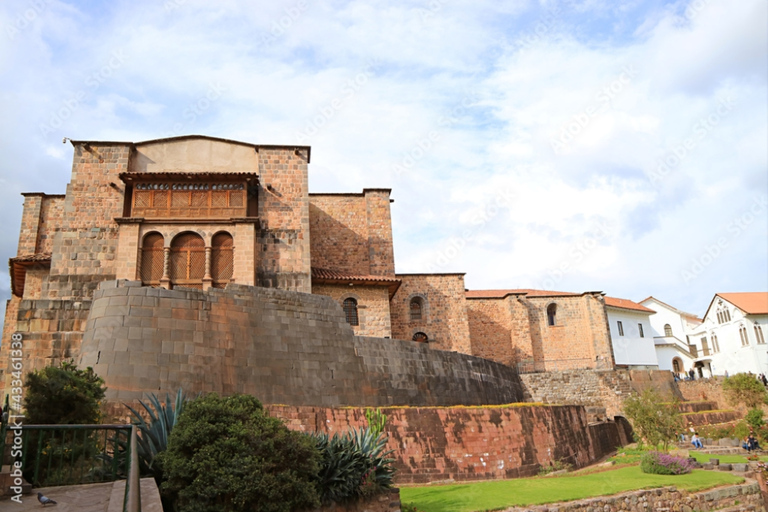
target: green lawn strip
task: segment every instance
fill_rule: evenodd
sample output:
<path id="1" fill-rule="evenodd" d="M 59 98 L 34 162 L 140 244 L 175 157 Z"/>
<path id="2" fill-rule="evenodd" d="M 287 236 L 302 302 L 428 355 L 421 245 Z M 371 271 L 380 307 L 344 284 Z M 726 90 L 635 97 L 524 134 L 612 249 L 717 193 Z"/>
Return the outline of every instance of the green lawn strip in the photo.
<path id="1" fill-rule="evenodd" d="M 638 465 L 586 475 L 502 480 L 440 486 L 401 487 L 401 502 L 414 505 L 422 512 L 470 512 L 501 509 L 513 506 L 531 505 L 574 500 L 598 496 L 610 495 L 633 490 L 671 486 L 692 491 L 700 490 L 722 485 L 741 483 L 743 479 L 728 473 L 696 470 L 689 474 L 673 476 L 646 474 L 641 472 Z"/>
<path id="2" fill-rule="evenodd" d="M 700 463 L 707 463 L 712 458 L 719 459 L 720 463 L 726 464 L 741 463 L 747 463 L 749 462 L 745 456 L 733 454 L 709 454 L 691 450 L 689 451 L 689 455 L 696 458 Z M 760 461 L 768 461 L 768 456 L 760 456 Z"/>

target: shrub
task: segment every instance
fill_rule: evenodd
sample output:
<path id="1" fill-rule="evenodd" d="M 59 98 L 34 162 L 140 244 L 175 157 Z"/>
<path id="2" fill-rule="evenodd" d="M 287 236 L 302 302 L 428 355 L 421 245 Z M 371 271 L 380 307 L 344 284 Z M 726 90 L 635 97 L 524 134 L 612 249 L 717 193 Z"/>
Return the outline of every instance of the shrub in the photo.
<path id="1" fill-rule="evenodd" d="M 651 451 L 642 456 L 641 463 L 641 470 L 645 473 L 665 475 L 677 475 L 690 473 L 693 466 L 691 461 L 687 459 L 670 455 L 666 453 L 655 451 Z"/>
<path id="2" fill-rule="evenodd" d="M 289 512 L 318 506 L 319 502 L 315 482 L 320 456 L 314 445 L 312 438 L 302 433 L 290 431 L 280 420 L 268 416 L 260 402 L 252 396 L 240 395 L 221 397 L 213 393 L 188 402 L 169 438 L 168 449 L 157 456 L 167 479 L 162 486 L 163 493 L 175 501 L 178 512 Z"/>
<path id="3" fill-rule="evenodd" d="M 745 418 L 745 420 L 753 429 L 757 430 L 764 425 L 763 414 L 763 410 L 759 408 L 756 408 L 749 410 Z"/>
<path id="4" fill-rule="evenodd" d="M 640 441 L 644 441 L 653 446 L 662 445 L 665 450 L 669 443 L 676 439 L 677 432 L 682 430 L 683 424 L 676 402 L 666 403 L 656 391 L 650 389 L 645 391 L 640 395 L 634 395 L 624 401 L 624 413 L 631 422 L 634 430 Z"/>
<path id="5" fill-rule="evenodd" d="M 766 387 L 751 374 L 740 373 L 724 379 L 722 387 L 727 397 L 734 405 L 743 404 L 750 408 L 755 408 L 766 400 Z"/>
<path id="6" fill-rule="evenodd" d="M 80 370 L 72 362 L 63 361 L 59 367 L 51 366 L 26 374 L 24 405 L 27 424 L 98 424 L 101 419 L 101 404 L 106 392 L 103 380 L 89 367 L 85 370 Z"/>

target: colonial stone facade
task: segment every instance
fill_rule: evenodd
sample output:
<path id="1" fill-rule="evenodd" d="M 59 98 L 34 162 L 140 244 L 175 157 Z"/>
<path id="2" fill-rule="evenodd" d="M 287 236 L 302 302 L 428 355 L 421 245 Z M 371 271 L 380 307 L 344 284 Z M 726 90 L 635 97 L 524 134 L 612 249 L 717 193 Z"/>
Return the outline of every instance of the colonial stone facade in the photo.
<path id="1" fill-rule="evenodd" d="M 308 185 L 309 146 L 266 146 L 201 136 L 187 136 L 141 142 L 74 141 L 73 175 L 65 194 L 26 193 L 17 255 L 10 260 L 13 296 L 7 306 L 0 356 L 0 394 L 8 381 L 10 336 L 17 331 L 24 337 L 24 368 L 26 372 L 74 356 L 89 364 L 102 364 L 97 355 L 80 353 L 85 331 L 89 345 L 100 346 L 96 330 L 112 326 L 102 310 L 94 311 L 93 294 L 103 282 L 124 280 L 151 288 L 202 293 L 233 284 L 328 296 L 338 305 L 355 336 L 420 341 L 430 348 L 481 357 L 526 371 L 614 368 L 614 360 L 602 292 L 571 293 L 524 290 L 465 291 L 464 274 L 396 274 L 388 189 L 366 189 L 361 193 L 309 194 Z M 209 326 L 228 322 L 227 318 L 209 319 L 202 305 L 194 319 L 185 317 L 169 295 L 170 316 L 154 318 L 149 304 L 121 303 L 119 297 L 110 298 L 107 306 L 120 308 L 109 315 L 132 324 L 119 334 L 127 340 L 154 339 L 147 328 L 173 332 L 173 323 L 195 320 Z M 147 315 L 144 324 L 136 315 Z"/>

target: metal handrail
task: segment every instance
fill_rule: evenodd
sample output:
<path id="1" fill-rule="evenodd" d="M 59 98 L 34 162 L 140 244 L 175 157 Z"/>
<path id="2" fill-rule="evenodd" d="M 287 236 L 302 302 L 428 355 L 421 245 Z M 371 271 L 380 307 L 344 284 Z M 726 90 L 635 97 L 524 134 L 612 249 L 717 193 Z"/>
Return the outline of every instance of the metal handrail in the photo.
<path id="1" fill-rule="evenodd" d="M 136 445 L 136 426 L 127 424 L 79 425 L 31 425 L 23 424 L 16 427 L 10 426 L 7 421 L 2 421 L 0 432 L 0 462 L 5 460 L 7 433 L 16 428 L 21 431 L 21 454 L 22 472 L 34 487 L 104 482 L 126 479 L 123 507 L 123 512 L 140 512 L 140 504 L 138 455 Z M 109 439 L 108 432 L 114 432 L 114 436 Z M 103 438 L 97 433 L 104 432 Z"/>

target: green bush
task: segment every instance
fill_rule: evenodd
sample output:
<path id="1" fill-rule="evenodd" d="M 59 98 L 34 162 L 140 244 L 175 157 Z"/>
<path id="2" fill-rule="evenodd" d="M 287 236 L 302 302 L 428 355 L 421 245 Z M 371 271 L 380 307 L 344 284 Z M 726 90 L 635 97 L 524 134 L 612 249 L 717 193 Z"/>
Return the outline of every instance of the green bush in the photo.
<path id="1" fill-rule="evenodd" d="M 27 424 L 98 424 L 101 420 L 101 404 L 106 392 L 103 380 L 89 367 L 85 370 L 80 370 L 72 362 L 63 361 L 59 367 L 51 366 L 26 374 L 24 405 Z"/>
<path id="2" fill-rule="evenodd" d="M 722 387 L 730 402 L 735 405 L 743 404 L 750 408 L 756 408 L 760 404 L 765 403 L 767 395 L 765 386 L 757 380 L 755 376 L 750 374 L 740 373 L 724 379 Z"/>
<path id="3" fill-rule="evenodd" d="M 652 451 L 643 455 L 641 462 L 641 469 L 643 473 L 666 475 L 677 475 L 689 473 L 693 466 L 690 460 L 683 458 L 656 451 Z"/>
<path id="4" fill-rule="evenodd" d="M 167 450 L 159 454 L 157 458 L 163 469 L 166 480 L 162 486 L 162 492 L 174 502 L 179 512 L 289 512 L 318 506 L 319 498 L 315 485 L 320 456 L 310 436 L 288 430 L 280 420 L 269 417 L 258 400 L 252 396 L 236 395 L 226 397 L 211 394 L 188 402 L 169 438 Z"/>
<path id="5" fill-rule="evenodd" d="M 765 423 L 763 419 L 763 410 L 759 408 L 755 408 L 750 410 L 749 410 L 745 418 L 745 420 L 752 428 L 756 430 L 763 426 Z"/>
<path id="6" fill-rule="evenodd" d="M 388 437 L 378 434 L 371 428 L 355 429 L 342 435 L 336 433 L 331 437 L 324 433 L 315 433 L 314 438 L 318 449 L 322 455 L 320 470 L 318 474 L 318 487 L 323 503 L 340 502 L 380 493 L 383 490 L 391 487 L 394 470 L 392 464 L 394 460 L 388 457 L 392 451 L 384 451 Z"/>
<path id="7" fill-rule="evenodd" d="M 625 400 L 623 406 L 625 415 L 631 422 L 639 443 L 645 442 L 655 447 L 661 445 L 665 450 L 669 443 L 675 440 L 678 432 L 683 429 L 683 422 L 676 402 L 665 402 L 661 396 L 656 391 L 649 389 L 640 394 L 632 396 Z"/>

